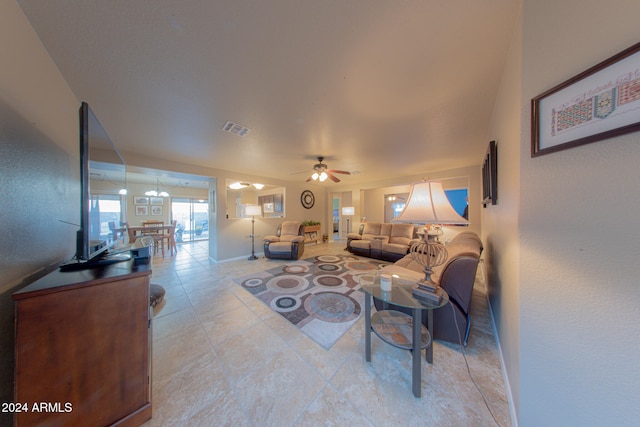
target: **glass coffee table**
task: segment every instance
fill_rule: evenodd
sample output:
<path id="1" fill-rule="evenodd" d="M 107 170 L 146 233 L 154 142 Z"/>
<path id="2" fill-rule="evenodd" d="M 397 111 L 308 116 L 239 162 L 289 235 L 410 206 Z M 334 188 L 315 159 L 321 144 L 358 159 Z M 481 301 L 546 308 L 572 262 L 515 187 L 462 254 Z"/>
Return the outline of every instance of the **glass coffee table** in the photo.
<path id="1" fill-rule="evenodd" d="M 365 345 L 366 361 L 371 363 L 371 329 L 375 332 L 382 340 L 396 347 L 412 351 L 412 389 L 415 397 L 421 397 L 421 350 L 426 348 L 425 360 L 429 363 L 433 363 L 433 348 L 432 344 L 433 328 L 433 309 L 439 308 L 447 304 L 449 300 L 447 293 L 443 291 L 442 298 L 440 302 L 420 300 L 413 297 L 412 291 L 417 280 L 393 275 L 391 291 L 383 291 L 380 286 L 380 274 L 368 274 L 360 277 L 360 285 L 365 294 Z M 383 309 L 371 316 L 371 305 L 372 297 L 383 302 Z M 412 309 L 412 316 L 395 310 L 387 310 L 389 304 Z M 422 310 L 427 310 L 427 329 L 422 324 Z"/>

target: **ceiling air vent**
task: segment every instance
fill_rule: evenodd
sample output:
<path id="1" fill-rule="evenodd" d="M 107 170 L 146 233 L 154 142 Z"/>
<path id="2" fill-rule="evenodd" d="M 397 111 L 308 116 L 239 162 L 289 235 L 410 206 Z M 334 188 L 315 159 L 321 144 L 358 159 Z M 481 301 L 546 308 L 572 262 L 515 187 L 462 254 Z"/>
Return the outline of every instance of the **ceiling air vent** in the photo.
<path id="1" fill-rule="evenodd" d="M 250 129 L 246 127 L 236 123 L 229 121 L 228 121 L 223 125 L 223 130 L 229 133 L 231 133 L 242 137 L 246 135 L 250 130 Z"/>

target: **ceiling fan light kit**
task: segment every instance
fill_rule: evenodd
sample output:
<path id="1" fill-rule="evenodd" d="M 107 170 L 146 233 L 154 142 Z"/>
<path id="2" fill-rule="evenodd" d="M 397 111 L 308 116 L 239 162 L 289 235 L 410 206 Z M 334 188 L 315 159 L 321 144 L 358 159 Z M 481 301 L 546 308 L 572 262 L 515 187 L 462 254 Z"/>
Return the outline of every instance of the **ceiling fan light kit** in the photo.
<path id="1" fill-rule="evenodd" d="M 335 182 L 340 182 L 340 180 L 332 174 L 341 174 L 350 175 L 351 173 L 347 171 L 337 170 L 328 169 L 327 165 L 323 163 L 324 157 L 318 157 L 319 163 L 313 166 L 314 171 L 312 175 L 305 182 L 316 181 L 324 182 L 328 178 Z"/>

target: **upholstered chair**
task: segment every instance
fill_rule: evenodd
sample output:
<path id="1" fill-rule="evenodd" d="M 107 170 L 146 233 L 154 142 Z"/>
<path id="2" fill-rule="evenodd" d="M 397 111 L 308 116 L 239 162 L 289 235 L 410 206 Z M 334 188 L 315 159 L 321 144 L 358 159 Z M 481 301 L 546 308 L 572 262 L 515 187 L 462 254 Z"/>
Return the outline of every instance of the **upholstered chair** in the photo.
<path id="1" fill-rule="evenodd" d="M 300 258 L 304 251 L 304 227 L 302 223 L 297 221 L 285 221 L 279 225 L 275 235 L 264 237 L 264 254 L 266 258 L 275 259 L 291 259 L 296 260 Z"/>

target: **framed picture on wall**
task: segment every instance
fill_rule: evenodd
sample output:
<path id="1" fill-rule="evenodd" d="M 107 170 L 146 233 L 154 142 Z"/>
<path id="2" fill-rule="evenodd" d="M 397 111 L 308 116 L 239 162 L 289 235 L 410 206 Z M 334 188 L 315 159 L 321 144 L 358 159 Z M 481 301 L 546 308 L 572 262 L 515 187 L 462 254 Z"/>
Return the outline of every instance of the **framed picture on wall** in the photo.
<path id="1" fill-rule="evenodd" d="M 531 100 L 532 127 L 531 132 L 531 156 L 535 157 L 640 130 L 640 42 L 545 92 Z"/>
<path id="2" fill-rule="evenodd" d="M 154 216 L 162 216 L 163 214 L 163 206 L 152 205 L 151 208 L 151 215 Z"/>
<path id="3" fill-rule="evenodd" d="M 164 203 L 164 198 L 162 197 L 150 197 L 150 201 L 151 205 L 163 205 Z"/>
<path id="4" fill-rule="evenodd" d="M 146 205 L 136 205 L 135 208 L 135 215 L 138 216 L 148 216 L 149 214 L 149 207 Z"/>
<path id="5" fill-rule="evenodd" d="M 482 170 L 483 195 L 482 203 L 485 208 L 488 204 L 495 205 L 497 204 L 497 148 L 496 141 L 491 141 L 487 150 Z"/>
<path id="6" fill-rule="evenodd" d="M 148 205 L 149 203 L 149 197 L 143 196 L 134 196 L 134 204 L 139 205 Z"/>

